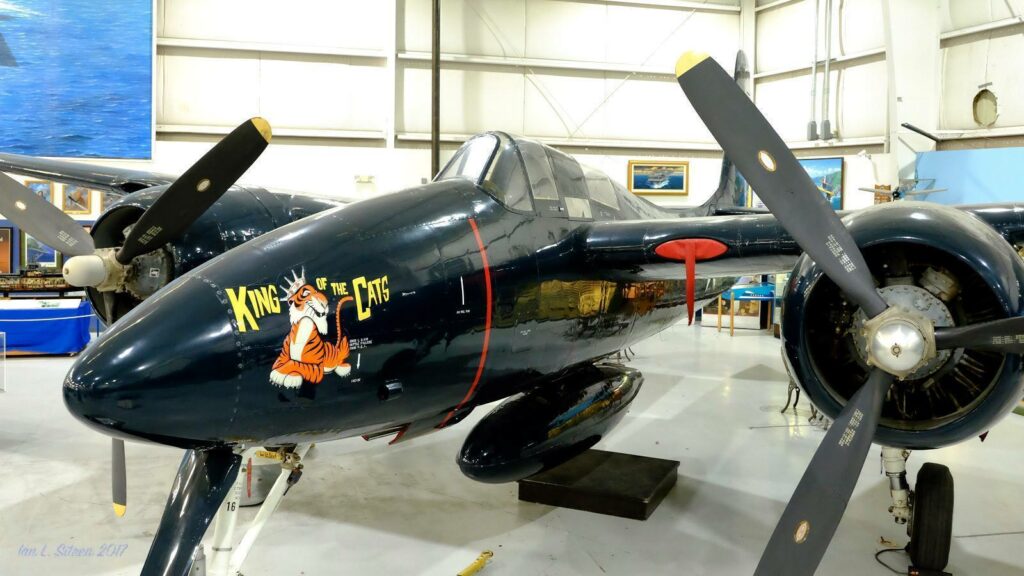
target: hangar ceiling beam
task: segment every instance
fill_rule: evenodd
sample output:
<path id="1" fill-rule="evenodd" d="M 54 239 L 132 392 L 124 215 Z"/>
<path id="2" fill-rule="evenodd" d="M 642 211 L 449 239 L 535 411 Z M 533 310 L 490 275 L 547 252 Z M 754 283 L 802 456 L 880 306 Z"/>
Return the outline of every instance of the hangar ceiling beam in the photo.
<path id="1" fill-rule="evenodd" d="M 783 6 L 800 0 L 775 0 L 777 1 L 767 3 L 756 7 L 754 11 L 759 12 Z"/>
<path id="2" fill-rule="evenodd" d="M 606 4 L 648 6 L 675 8 L 700 11 L 701 12 L 740 12 L 741 8 L 736 4 L 723 4 L 707 2 L 698 2 L 682 0 L 590 0 L 589 1 Z M 585 2 L 589 0 L 579 0 L 577 1 Z"/>
<path id="3" fill-rule="evenodd" d="M 940 40 L 945 41 L 953 39 L 1007 28 L 1024 24 L 1024 17 L 1018 16 L 977 25 L 948 31 L 940 34 Z"/>
<path id="4" fill-rule="evenodd" d="M 668 81 L 675 81 L 674 72 L 670 69 L 666 71 L 665 67 L 639 66 L 629 63 L 590 62 L 586 61 L 536 58 L 468 55 L 460 54 L 442 53 L 440 57 L 442 63 L 470 66 L 471 65 L 581 71 L 612 72 L 627 74 L 641 74 L 645 76 L 662 76 Z M 429 61 L 432 56 L 430 52 L 404 51 L 398 54 L 399 59 L 405 61 Z"/>
<path id="5" fill-rule="evenodd" d="M 336 56 L 372 59 L 385 59 L 387 55 L 386 51 L 378 50 L 327 46 L 256 42 L 232 40 L 200 39 L 165 37 L 158 37 L 156 43 L 158 50 L 164 48 L 188 48 L 198 50 L 237 52 L 257 52 L 275 54 L 287 54 L 309 56 Z"/>
<path id="6" fill-rule="evenodd" d="M 834 71 L 839 65 L 851 66 L 884 60 L 886 50 L 883 46 L 879 48 L 871 49 L 832 57 L 829 61 Z M 752 76 L 756 79 L 769 78 L 781 76 L 809 74 L 809 67 L 806 65 L 800 65 L 758 72 Z M 819 67 L 823 67 L 826 59 L 820 58 L 817 63 Z"/>

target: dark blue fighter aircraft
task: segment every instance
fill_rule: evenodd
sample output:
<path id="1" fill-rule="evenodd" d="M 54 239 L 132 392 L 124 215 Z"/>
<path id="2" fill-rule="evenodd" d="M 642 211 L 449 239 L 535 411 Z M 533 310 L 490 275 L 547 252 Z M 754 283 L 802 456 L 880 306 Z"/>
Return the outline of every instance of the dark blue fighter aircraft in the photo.
<path id="1" fill-rule="evenodd" d="M 64 382 L 65 403 L 76 418 L 112 437 L 161 443 L 187 450 L 142 574 L 185 575 L 195 550 L 239 472 L 242 449 L 259 446 L 285 447 L 355 436 L 411 438 L 456 424 L 478 405 L 508 397 L 469 434 L 457 461 L 471 478 L 491 482 L 514 481 L 574 457 L 613 427 L 640 389 L 638 372 L 606 361 L 614 353 L 664 329 L 729 287 L 720 277 L 794 269 L 784 304 L 783 335 L 786 366 L 818 407 L 835 419 L 766 548 L 757 574 L 812 574 L 827 548 L 872 442 L 909 449 L 937 448 L 981 434 L 1007 414 L 1022 395 L 1024 265 L 1012 246 L 1024 236 L 1024 206 L 949 207 L 909 202 L 863 210 L 840 221 L 777 134 L 723 69 L 706 56 L 687 54 L 677 64 L 678 82 L 721 145 L 773 214 L 719 216 L 713 201 L 687 215 L 658 209 L 560 152 L 526 139 L 491 132 L 469 140 L 431 184 L 328 210 L 284 225 L 294 214 L 270 193 L 239 209 L 230 186 L 269 141 L 269 127 L 258 119 L 240 126 L 199 163 L 167 187 L 128 196 L 133 212 L 114 224 L 115 210 L 103 215 L 92 238 L 37 222 L 38 238 L 84 258 L 64 272 L 81 284 L 103 286 L 146 271 L 136 260 L 142 254 L 167 251 L 170 283 L 128 311 L 80 356 Z M 32 198 L 14 196 L 0 211 L 33 212 Z M 115 476 L 115 506 L 124 506 L 123 462 Z M 227 211 L 202 232 L 208 208 Z"/>

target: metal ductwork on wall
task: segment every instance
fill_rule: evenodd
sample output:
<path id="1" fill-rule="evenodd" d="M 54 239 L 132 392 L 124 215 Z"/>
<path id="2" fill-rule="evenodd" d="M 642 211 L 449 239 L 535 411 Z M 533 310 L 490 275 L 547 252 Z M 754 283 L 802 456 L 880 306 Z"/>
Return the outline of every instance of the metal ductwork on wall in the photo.
<path id="1" fill-rule="evenodd" d="M 832 0 L 824 0 L 825 4 L 825 52 L 822 103 L 821 140 L 828 140 L 833 138 L 829 116 L 830 92 L 830 72 L 831 50 L 832 22 Z"/>
<path id="2" fill-rule="evenodd" d="M 820 23 L 820 0 L 814 0 L 815 6 L 813 28 L 814 32 L 813 49 L 813 56 L 811 72 L 810 119 L 807 126 L 807 141 L 813 141 L 818 139 L 816 115 L 817 111 L 817 74 L 818 52 L 818 43 Z"/>

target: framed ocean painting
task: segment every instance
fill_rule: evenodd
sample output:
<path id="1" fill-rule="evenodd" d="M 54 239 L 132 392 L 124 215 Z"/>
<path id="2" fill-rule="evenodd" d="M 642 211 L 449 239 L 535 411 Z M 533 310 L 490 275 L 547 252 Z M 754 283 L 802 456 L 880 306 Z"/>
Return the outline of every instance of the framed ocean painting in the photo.
<path id="1" fill-rule="evenodd" d="M 630 160 L 628 164 L 627 182 L 629 191 L 639 195 L 665 195 L 688 196 L 689 170 L 689 161 L 676 161 L 672 160 L 652 161 Z"/>
<path id="2" fill-rule="evenodd" d="M 153 0 L 120 0 L 116 2 L 98 2 L 94 0 L 0 0 L 0 111 L 0 152 L 40 156 L 73 157 L 150 158 L 153 138 Z"/>

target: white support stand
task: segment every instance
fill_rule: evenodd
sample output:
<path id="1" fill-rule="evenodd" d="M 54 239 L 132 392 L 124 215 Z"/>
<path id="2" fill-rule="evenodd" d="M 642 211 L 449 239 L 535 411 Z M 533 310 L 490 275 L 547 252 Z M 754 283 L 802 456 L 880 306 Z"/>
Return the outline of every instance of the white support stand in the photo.
<path id="1" fill-rule="evenodd" d="M 246 478 L 246 468 L 249 464 L 249 458 L 255 453 L 255 449 L 246 450 L 243 454 L 243 467 L 230 495 L 217 515 L 212 543 L 212 552 L 209 556 L 208 575 L 213 576 L 239 576 L 242 564 L 260 533 L 272 514 L 276 511 L 288 487 L 288 478 L 296 468 L 302 468 L 301 461 L 310 448 L 310 443 L 296 446 L 293 452 L 286 453 L 281 465 L 281 472 L 260 508 L 253 522 L 247 529 L 237 546 L 234 545 L 234 530 L 237 523 L 238 505 Z"/>
<path id="2" fill-rule="evenodd" d="M 247 475 L 247 469 L 255 449 L 247 449 L 242 454 L 243 465 L 229 495 L 225 500 L 216 517 L 213 536 L 211 553 L 207 556 L 208 560 L 207 572 L 212 575 L 228 575 L 229 563 L 234 547 L 234 532 L 237 522 L 239 505 L 241 494 Z"/>

